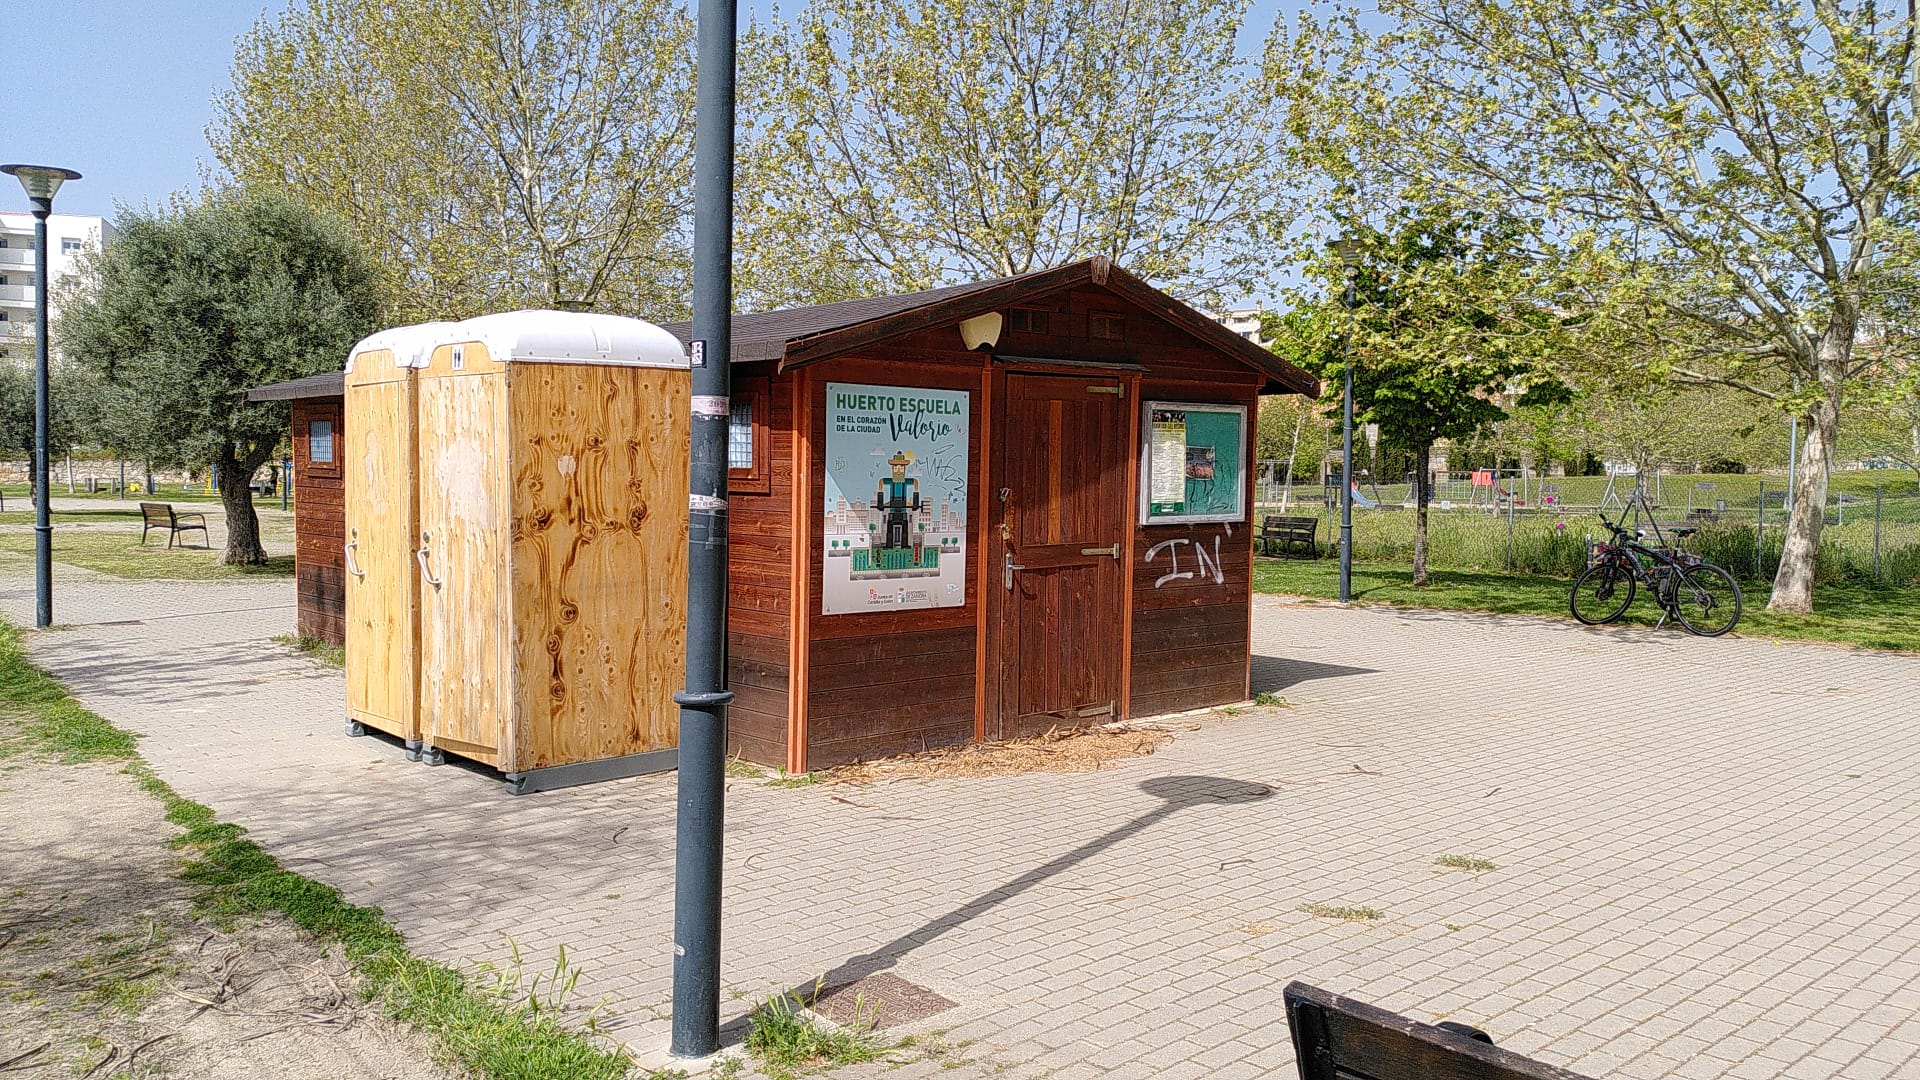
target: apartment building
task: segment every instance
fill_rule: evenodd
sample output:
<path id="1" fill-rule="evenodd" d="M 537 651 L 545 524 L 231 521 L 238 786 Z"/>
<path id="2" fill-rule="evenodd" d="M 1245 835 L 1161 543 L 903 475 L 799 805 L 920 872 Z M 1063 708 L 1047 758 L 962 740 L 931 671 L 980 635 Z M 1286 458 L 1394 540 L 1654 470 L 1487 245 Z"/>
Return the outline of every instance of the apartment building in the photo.
<path id="1" fill-rule="evenodd" d="M 1261 347 L 1267 347 L 1270 343 L 1261 333 L 1261 321 L 1264 313 L 1262 308 L 1255 306 L 1229 309 L 1212 315 L 1213 319 L 1237 335 Z"/>
<path id="2" fill-rule="evenodd" d="M 35 316 L 35 220 L 29 212 L 0 212 L 0 358 L 30 356 Z M 114 240 L 113 226 L 102 217 L 54 214 L 47 221 L 49 272 L 54 283 L 76 270 L 79 256 Z M 58 318 L 57 290 L 53 300 L 53 318 Z"/>

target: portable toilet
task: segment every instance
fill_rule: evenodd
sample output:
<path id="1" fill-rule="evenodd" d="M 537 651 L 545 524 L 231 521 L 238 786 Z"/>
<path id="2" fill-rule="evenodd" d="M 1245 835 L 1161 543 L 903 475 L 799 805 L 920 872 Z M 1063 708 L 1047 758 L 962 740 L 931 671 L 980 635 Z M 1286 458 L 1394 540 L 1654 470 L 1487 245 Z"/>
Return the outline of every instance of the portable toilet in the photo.
<path id="1" fill-rule="evenodd" d="M 522 311 L 400 331 L 389 380 L 347 375 L 344 406 L 362 451 L 347 488 L 348 545 L 358 542 L 348 588 L 349 720 L 400 735 L 431 765 L 456 755 L 498 768 L 516 793 L 674 767 L 677 762 L 677 709 L 670 698 L 683 681 L 690 382 L 686 354 L 672 334 L 640 320 L 598 314 Z M 402 712 L 411 688 L 411 715 L 395 719 L 369 706 Z M 395 460 L 390 469 L 368 461 L 384 450 Z M 355 687 L 366 707 L 353 713 Z"/>

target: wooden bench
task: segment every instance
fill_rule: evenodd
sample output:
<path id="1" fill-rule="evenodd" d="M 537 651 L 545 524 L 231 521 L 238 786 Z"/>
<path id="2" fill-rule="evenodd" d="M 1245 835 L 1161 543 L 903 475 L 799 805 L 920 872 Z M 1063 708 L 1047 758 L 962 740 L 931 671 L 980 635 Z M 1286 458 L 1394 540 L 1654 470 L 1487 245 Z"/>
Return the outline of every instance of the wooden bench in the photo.
<path id="1" fill-rule="evenodd" d="M 1296 981 L 1284 989 L 1285 1006 L 1301 1080 L 1588 1080 L 1578 1074 L 1495 1047 L 1485 1033 L 1461 1024 L 1430 1025 Z"/>
<path id="2" fill-rule="evenodd" d="M 1317 539 L 1318 518 L 1269 515 L 1264 518 L 1256 539 L 1256 548 L 1266 554 L 1286 556 L 1297 554 L 1310 558 L 1319 558 Z"/>
<path id="3" fill-rule="evenodd" d="M 166 529 L 168 533 L 168 548 L 173 547 L 175 541 L 182 533 L 196 529 L 203 533 L 203 542 L 210 546 L 210 540 L 205 523 L 205 514 L 193 512 L 183 514 L 176 512 L 170 504 L 143 502 L 139 504 L 143 519 L 142 546 L 150 530 Z"/>

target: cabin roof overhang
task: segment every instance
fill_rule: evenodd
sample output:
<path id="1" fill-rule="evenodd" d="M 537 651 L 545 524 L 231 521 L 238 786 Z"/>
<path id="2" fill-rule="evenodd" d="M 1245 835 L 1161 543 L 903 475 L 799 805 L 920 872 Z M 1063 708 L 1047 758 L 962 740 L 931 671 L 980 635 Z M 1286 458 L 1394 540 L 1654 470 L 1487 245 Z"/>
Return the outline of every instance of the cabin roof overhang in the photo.
<path id="1" fill-rule="evenodd" d="M 1084 285 L 1101 286 L 1170 323 L 1203 344 L 1265 376 L 1262 392 L 1319 395 L 1319 383 L 1311 375 L 1229 330 L 1196 309 L 1116 267 L 1105 256 L 1016 276 L 911 293 L 862 299 L 817 306 L 735 316 L 731 323 L 733 362 L 775 362 L 782 373 L 921 331 L 946 325 Z M 691 325 L 683 322 L 664 326 L 685 344 L 691 340 Z"/>
<path id="2" fill-rule="evenodd" d="M 313 376 L 266 385 L 247 390 L 245 399 L 249 402 L 284 401 L 344 396 L 344 372 L 332 372 Z"/>

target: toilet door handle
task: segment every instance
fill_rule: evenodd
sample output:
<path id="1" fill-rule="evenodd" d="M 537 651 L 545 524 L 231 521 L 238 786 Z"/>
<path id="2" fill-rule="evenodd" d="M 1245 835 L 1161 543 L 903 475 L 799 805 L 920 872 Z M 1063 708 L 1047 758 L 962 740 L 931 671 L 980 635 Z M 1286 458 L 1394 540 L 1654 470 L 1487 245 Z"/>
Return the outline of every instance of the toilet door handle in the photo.
<path id="1" fill-rule="evenodd" d="M 345 546 L 344 552 L 346 567 L 349 573 L 358 578 L 365 578 L 365 571 L 357 566 L 354 556 L 358 543 L 357 536 L 357 528 L 351 532 L 352 537 Z"/>
<path id="2" fill-rule="evenodd" d="M 430 553 L 430 533 L 422 532 L 422 544 L 416 553 L 417 559 L 424 581 L 438 589 L 444 583 L 439 579 L 433 576 L 429 563 Z"/>

